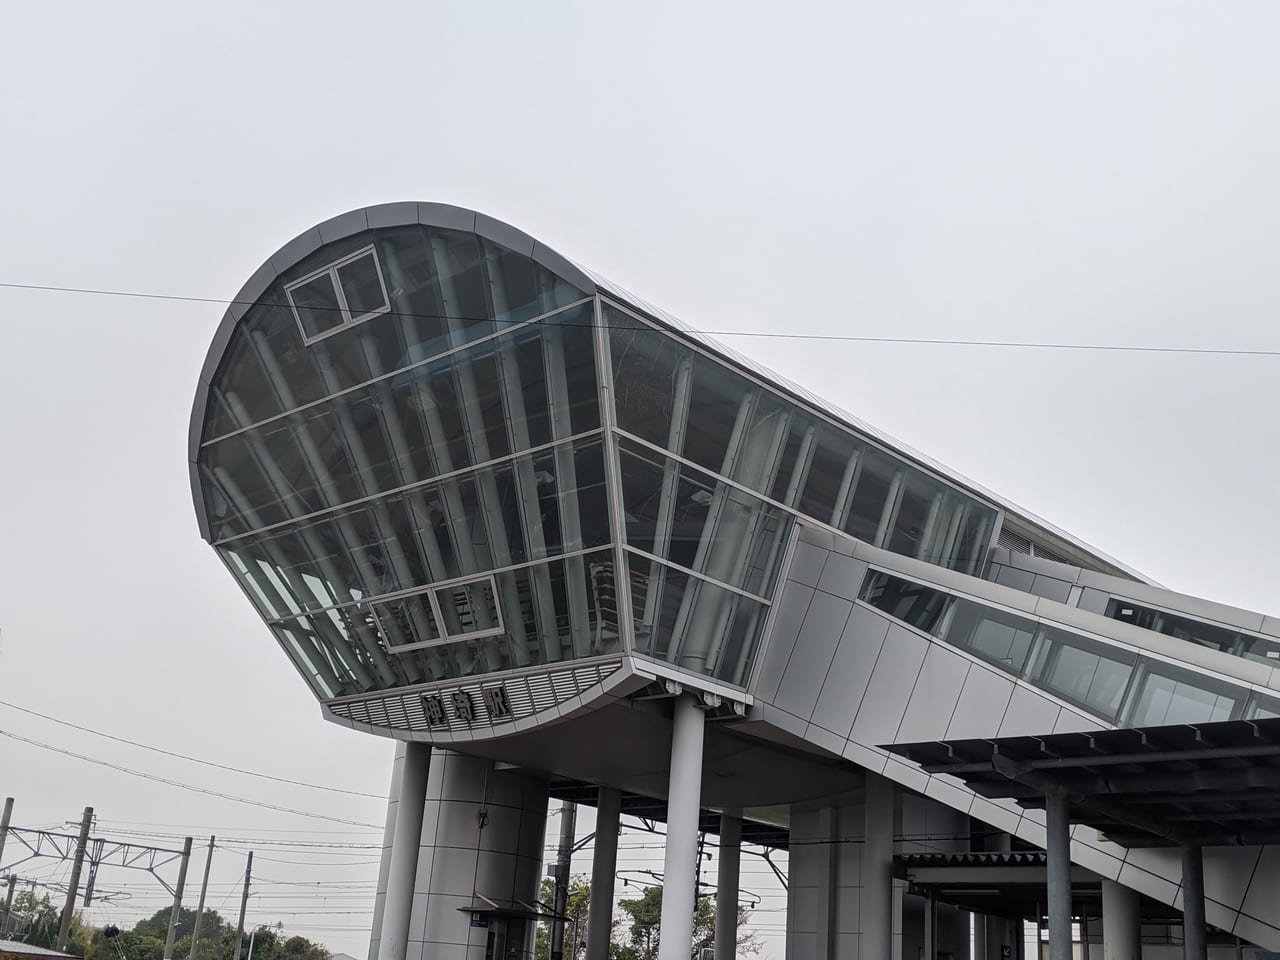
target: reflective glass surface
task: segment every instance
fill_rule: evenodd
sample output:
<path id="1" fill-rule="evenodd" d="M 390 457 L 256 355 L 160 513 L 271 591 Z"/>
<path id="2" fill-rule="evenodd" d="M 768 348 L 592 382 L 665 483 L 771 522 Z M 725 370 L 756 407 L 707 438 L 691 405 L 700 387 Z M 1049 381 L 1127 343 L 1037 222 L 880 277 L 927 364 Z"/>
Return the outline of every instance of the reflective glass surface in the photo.
<path id="1" fill-rule="evenodd" d="M 1037 685 L 1106 719 L 1113 720 L 1117 717 L 1130 678 L 1134 669 L 1135 657 L 1130 653 L 1053 629 L 1045 631 L 1049 642 L 1042 647 L 1043 659 L 1031 678 Z"/>
<path id="2" fill-rule="evenodd" d="M 1127 719 L 1128 725 L 1137 726 L 1206 722 L 1231 719 L 1245 694 L 1240 688 L 1235 690 L 1224 684 L 1215 684 L 1206 677 L 1180 671 L 1163 664 L 1145 667 L 1143 681 Z"/>
<path id="3" fill-rule="evenodd" d="M 230 566 L 272 618 L 390 594 L 610 542 L 609 512 L 601 441 L 597 435 L 329 512 L 309 517 L 220 544 Z"/>
<path id="4" fill-rule="evenodd" d="M 1106 616 L 1188 642 L 1265 663 L 1275 663 L 1280 660 L 1280 641 L 1234 631 L 1228 628 L 1195 620 L 1191 618 L 1144 606 L 1119 598 L 1113 598 L 1107 603 Z"/>
<path id="5" fill-rule="evenodd" d="M 471 234 L 410 227 L 370 232 L 327 246 L 284 274 L 245 315 L 213 380 L 198 466 L 216 548 L 313 690 L 325 698 L 620 651 L 621 647 L 591 301 L 528 259 Z"/>
<path id="6" fill-rule="evenodd" d="M 215 541 L 417 483 L 600 427 L 590 303 L 553 316 L 554 323 L 533 324 L 343 393 L 203 446 L 200 457 L 205 499 Z M 361 325 L 373 328 L 390 321 L 384 315 Z"/>
<path id="7" fill-rule="evenodd" d="M 619 442 L 621 484 L 627 544 L 720 582 L 766 597 L 772 591 L 791 517 L 784 511 L 701 470 L 685 465 L 624 437 Z"/>
<path id="8" fill-rule="evenodd" d="M 731 685 L 742 686 L 747 682 L 753 657 L 768 609 L 767 605 L 656 561 L 630 554 L 630 582 L 635 630 L 635 652 L 693 672 L 707 675 Z"/>
<path id="9" fill-rule="evenodd" d="M 419 683 L 453 679 L 621 652 L 612 551 L 600 551 L 534 564 L 496 574 L 497 593 L 487 586 L 468 592 L 468 602 L 476 604 L 466 616 L 501 622 L 501 631 L 469 631 L 461 624 L 459 607 L 445 615 L 463 630 L 462 639 L 447 638 L 415 648 L 434 628 L 425 617 L 429 606 L 410 598 L 375 604 L 361 602 L 272 623 L 272 630 L 319 697 L 325 698 Z"/>
<path id="10" fill-rule="evenodd" d="M 898 620 L 926 633 L 935 633 L 955 599 L 940 591 L 878 571 L 872 571 L 865 581 L 859 598 Z"/>
<path id="11" fill-rule="evenodd" d="M 969 573 L 980 571 L 994 523 L 996 511 L 925 471 L 824 420 L 792 400 L 606 303 L 602 309 L 608 326 L 617 424 L 619 428 L 795 510 L 876 546 Z"/>
<path id="12" fill-rule="evenodd" d="M 295 407 L 392 372 L 584 298 L 584 293 L 530 260 L 474 234 L 416 226 L 365 232 L 321 248 L 279 277 L 247 312 L 237 327 L 224 360 L 214 378 L 203 433 L 206 441 L 273 417 Z M 357 323 L 306 346 L 290 301 L 303 297 L 309 305 L 308 337 L 328 332 L 336 325 L 325 319 L 331 315 L 345 323 L 331 279 L 284 292 L 291 283 L 332 267 L 371 244 L 386 286 L 389 311 L 372 322 Z M 336 269 L 353 317 L 381 307 L 382 293 L 368 257 Z"/>
<path id="13" fill-rule="evenodd" d="M 858 598 L 903 623 L 933 635 L 1102 718 L 1126 726 L 1136 726 L 1199 722 L 1280 715 L 1280 701 L 1252 693 L 1244 686 L 1172 666 L 1156 659 L 1038 622 L 881 571 L 870 570 Z"/>

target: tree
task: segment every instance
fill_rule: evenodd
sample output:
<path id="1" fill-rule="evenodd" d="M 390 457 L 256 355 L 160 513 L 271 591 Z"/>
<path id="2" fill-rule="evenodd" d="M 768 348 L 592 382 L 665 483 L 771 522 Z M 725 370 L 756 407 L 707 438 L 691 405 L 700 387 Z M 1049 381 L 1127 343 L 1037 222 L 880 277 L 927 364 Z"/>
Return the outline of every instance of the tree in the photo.
<path id="1" fill-rule="evenodd" d="M 566 910 L 567 921 L 565 926 L 564 957 L 579 960 L 585 956 L 586 942 L 586 927 L 590 898 L 590 882 L 584 875 L 577 875 L 570 878 Z M 550 922 L 538 924 L 535 936 L 534 960 L 550 960 Z M 539 899 L 544 904 L 554 904 L 555 888 L 554 879 L 544 879 L 540 886 Z"/>
<path id="2" fill-rule="evenodd" d="M 617 955 L 620 960 L 656 960 L 660 941 L 662 886 L 654 886 L 646 889 L 639 898 L 619 900 L 619 906 L 630 918 L 629 942 L 621 947 Z M 690 956 L 695 958 L 700 950 L 713 944 L 715 929 L 715 906 L 713 897 L 699 897 L 695 906 L 693 939 L 690 945 Z M 738 957 L 757 954 L 761 947 L 758 937 L 747 926 L 751 915 L 747 907 L 738 906 L 738 935 L 735 953 Z"/>

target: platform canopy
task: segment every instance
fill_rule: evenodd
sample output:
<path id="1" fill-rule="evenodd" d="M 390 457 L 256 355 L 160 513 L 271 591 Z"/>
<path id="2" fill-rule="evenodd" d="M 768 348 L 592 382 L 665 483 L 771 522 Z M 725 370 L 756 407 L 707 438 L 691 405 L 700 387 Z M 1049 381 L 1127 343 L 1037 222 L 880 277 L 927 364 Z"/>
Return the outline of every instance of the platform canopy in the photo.
<path id="1" fill-rule="evenodd" d="M 1070 820 L 1094 827 L 1109 840 L 1126 847 L 1255 845 L 1280 842 L 1280 718 L 1028 736 L 886 745 L 884 749 L 917 763 L 928 773 L 958 778 L 983 797 L 1012 799 L 1027 808 L 1044 807 L 1046 795 L 1065 794 L 1070 802 Z"/>

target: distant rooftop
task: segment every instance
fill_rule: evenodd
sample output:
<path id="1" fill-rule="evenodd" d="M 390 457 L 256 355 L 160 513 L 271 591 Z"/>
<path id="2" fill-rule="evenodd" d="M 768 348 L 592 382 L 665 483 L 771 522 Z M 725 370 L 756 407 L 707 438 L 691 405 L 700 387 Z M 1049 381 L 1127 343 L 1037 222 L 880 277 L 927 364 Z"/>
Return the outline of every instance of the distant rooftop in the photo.
<path id="1" fill-rule="evenodd" d="M 36 946 L 17 941 L 7 940 L 0 940 L 0 956 L 13 956 L 51 958 L 72 958 L 78 960 L 76 955 Z"/>

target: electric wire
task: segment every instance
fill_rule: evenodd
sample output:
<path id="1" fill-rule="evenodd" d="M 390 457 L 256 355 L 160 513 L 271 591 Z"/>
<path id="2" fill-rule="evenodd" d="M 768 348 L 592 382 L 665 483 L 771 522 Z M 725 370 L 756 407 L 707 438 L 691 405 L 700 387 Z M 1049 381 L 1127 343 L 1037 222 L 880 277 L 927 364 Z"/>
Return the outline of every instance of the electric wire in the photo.
<path id="1" fill-rule="evenodd" d="M 197 758 L 110 734 L 54 717 L 1 699 L 0 706 L 43 719 L 59 725 L 170 757 L 222 770 L 241 774 L 284 784 L 385 801 L 385 796 L 274 776 Z"/>
<path id="2" fill-rule="evenodd" d="M 949 346 L 1076 351 L 1258 357 L 1280 357 L 1280 349 L 1213 348 L 1087 343 L 1073 343 L 966 338 L 905 337 L 738 330 L 696 330 L 691 332 L 705 336 L 824 342 Z M 256 301 L 204 297 L 99 288 L 8 282 L 0 282 L 0 287 L 9 289 L 230 306 L 235 305 L 252 306 Z M 464 323 L 522 323 L 526 321 L 489 317 L 466 317 L 390 310 L 385 316 L 422 319 L 451 320 Z M 551 325 L 567 325 L 584 328 L 603 325 L 591 323 L 566 323 L 549 319 L 539 321 Z M 308 310 L 342 311 L 341 307 L 309 306 Z M 287 308 L 288 304 L 263 303 L 260 305 Z M 630 329 L 612 322 L 609 328 Z M 651 329 L 638 323 L 633 329 Z"/>
<path id="3" fill-rule="evenodd" d="M 292 815 L 356 826 L 376 828 L 376 825 L 277 805 L 173 780 L 74 752 L 70 750 L 22 736 L 12 732 L 0 729 L 0 735 L 5 737 L 60 754 L 105 767 L 134 776 L 186 790 L 235 802 L 247 804 Z"/>

